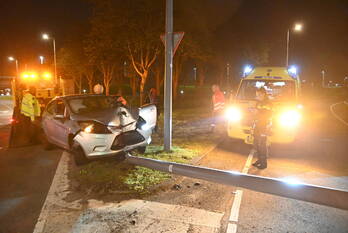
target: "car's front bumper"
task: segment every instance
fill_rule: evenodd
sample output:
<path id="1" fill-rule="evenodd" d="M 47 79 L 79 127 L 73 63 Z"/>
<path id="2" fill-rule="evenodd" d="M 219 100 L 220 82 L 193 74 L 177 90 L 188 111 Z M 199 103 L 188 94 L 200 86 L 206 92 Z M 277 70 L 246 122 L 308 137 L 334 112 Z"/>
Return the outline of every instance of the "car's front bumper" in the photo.
<path id="1" fill-rule="evenodd" d="M 122 147 L 121 145 L 116 146 L 118 139 L 124 134 L 129 132 L 114 134 L 116 133 L 110 134 L 92 134 L 86 133 L 82 131 L 77 134 L 74 139 L 74 142 L 78 144 L 84 150 L 85 156 L 89 159 L 113 156 L 119 154 L 122 152 L 129 151 L 141 147 L 146 146 L 151 143 L 151 130 L 150 132 L 138 130 L 135 130 L 138 134 L 142 136 L 142 140 L 134 141 L 131 143 L 124 143 Z"/>

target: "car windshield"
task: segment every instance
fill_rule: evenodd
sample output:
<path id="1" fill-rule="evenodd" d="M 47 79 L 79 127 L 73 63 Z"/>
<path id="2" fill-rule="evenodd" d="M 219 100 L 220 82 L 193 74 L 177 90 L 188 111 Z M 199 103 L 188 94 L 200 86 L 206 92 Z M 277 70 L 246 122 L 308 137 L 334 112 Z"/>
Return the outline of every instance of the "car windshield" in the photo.
<path id="1" fill-rule="evenodd" d="M 271 80 L 243 80 L 238 92 L 237 97 L 238 100 L 256 100 L 256 90 L 261 87 L 265 88 L 268 94 L 270 99 L 276 101 L 284 101 L 293 100 L 295 97 L 295 82 L 293 81 Z"/>
<path id="2" fill-rule="evenodd" d="M 75 98 L 68 100 L 68 103 L 73 113 L 78 114 L 90 113 L 91 112 L 99 111 L 112 108 L 116 106 L 116 102 L 115 98 L 106 96 L 89 96 L 87 97 Z"/>

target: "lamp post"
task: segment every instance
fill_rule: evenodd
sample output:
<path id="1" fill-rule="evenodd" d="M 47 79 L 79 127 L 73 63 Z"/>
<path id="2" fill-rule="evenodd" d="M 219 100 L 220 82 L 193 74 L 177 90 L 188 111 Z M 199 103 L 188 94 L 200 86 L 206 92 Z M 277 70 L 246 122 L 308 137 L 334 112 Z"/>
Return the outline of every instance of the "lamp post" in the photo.
<path id="1" fill-rule="evenodd" d="M 289 55 L 290 39 L 290 29 L 288 29 L 287 32 L 287 44 L 286 49 L 287 47 L 286 54 L 286 65 L 288 68 L 289 64 Z M 303 25 L 298 23 L 296 24 L 295 24 L 293 29 L 295 32 L 299 32 L 302 31 L 303 27 Z"/>
<path id="2" fill-rule="evenodd" d="M 168 152 L 171 150 L 172 142 L 172 83 L 173 61 L 173 0 L 166 0 L 166 18 L 165 23 L 166 27 L 165 28 L 165 71 L 164 94 L 164 151 Z"/>
<path id="3" fill-rule="evenodd" d="M 41 65 L 44 64 L 44 56 L 39 56 L 40 63 Z"/>
<path id="4" fill-rule="evenodd" d="M 321 71 L 322 77 L 322 86 L 324 89 L 325 85 L 325 70 L 323 70 Z"/>
<path id="5" fill-rule="evenodd" d="M 16 70 L 16 74 L 17 78 L 19 75 L 18 60 L 15 58 L 11 56 L 7 58 L 9 59 L 8 60 L 11 62 L 15 61 L 13 62 L 15 62 Z"/>
<path id="6" fill-rule="evenodd" d="M 18 98 L 16 91 L 17 93 L 17 81 L 19 78 L 19 73 L 18 60 L 15 58 L 11 56 L 7 59 L 11 62 L 15 61 L 16 72 L 16 76 L 11 83 L 12 87 L 12 92 L 14 104 L 14 106 L 18 106 L 19 104 L 19 96 Z"/>
<path id="7" fill-rule="evenodd" d="M 55 38 L 49 36 L 49 35 L 45 33 L 43 34 L 42 35 L 42 39 L 47 40 L 52 40 L 53 44 L 54 66 L 54 75 L 56 86 L 59 90 L 59 85 L 60 85 L 57 75 L 57 70 L 56 53 L 56 45 Z"/>

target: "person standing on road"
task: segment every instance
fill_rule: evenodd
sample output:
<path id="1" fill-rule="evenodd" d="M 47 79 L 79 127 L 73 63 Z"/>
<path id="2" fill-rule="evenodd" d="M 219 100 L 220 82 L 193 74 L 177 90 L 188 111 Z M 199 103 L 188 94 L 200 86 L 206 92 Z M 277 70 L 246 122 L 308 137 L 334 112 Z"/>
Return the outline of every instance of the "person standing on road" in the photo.
<path id="1" fill-rule="evenodd" d="M 123 106 L 127 106 L 127 102 L 125 98 L 123 97 L 122 93 L 122 89 L 118 89 L 117 96 L 117 102 L 120 102 Z"/>
<path id="2" fill-rule="evenodd" d="M 149 91 L 147 98 L 147 101 L 146 102 L 150 104 L 153 104 L 157 106 L 158 104 L 158 99 L 157 90 L 155 88 L 151 88 Z"/>
<path id="3" fill-rule="evenodd" d="M 216 126 L 216 125 L 220 120 L 221 116 L 223 116 L 223 113 L 225 105 L 225 98 L 223 92 L 220 91 L 220 87 L 218 85 L 214 84 L 212 87 L 212 93 L 213 91 L 212 100 L 213 107 L 212 116 L 213 118 L 211 126 L 211 131 L 213 132 Z"/>
<path id="4" fill-rule="evenodd" d="M 255 163 L 251 164 L 259 169 L 263 169 L 267 168 L 268 144 L 267 140 L 270 133 L 270 128 L 272 116 L 272 104 L 268 97 L 267 93 L 265 88 L 262 87 L 256 90 L 256 97 L 257 101 L 256 106 L 256 119 L 253 131 L 254 141 L 254 148 L 256 152 L 257 157 L 257 161 Z"/>
<path id="5" fill-rule="evenodd" d="M 30 142 L 34 142 L 36 138 L 36 134 L 37 130 L 36 130 L 41 112 L 40 106 L 38 101 L 35 95 L 36 91 L 35 87 L 31 86 L 29 89 L 23 96 L 21 104 L 21 113 L 23 116 L 23 123 L 27 133 L 27 137 Z"/>

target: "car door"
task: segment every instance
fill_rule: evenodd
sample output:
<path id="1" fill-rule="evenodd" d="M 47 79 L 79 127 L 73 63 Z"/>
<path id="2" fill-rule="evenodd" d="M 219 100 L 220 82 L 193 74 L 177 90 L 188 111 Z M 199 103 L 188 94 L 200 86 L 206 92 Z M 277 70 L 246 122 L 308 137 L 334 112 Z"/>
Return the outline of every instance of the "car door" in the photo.
<path id="1" fill-rule="evenodd" d="M 56 136 L 55 137 L 60 145 L 62 147 L 66 149 L 70 148 L 69 147 L 68 141 L 69 129 L 69 128 L 67 124 L 68 118 L 65 104 L 63 100 L 58 100 L 56 101 L 55 114 L 54 119 L 53 119 L 55 131 Z"/>
<path id="2" fill-rule="evenodd" d="M 57 144 L 58 142 L 57 136 L 55 132 L 55 125 L 54 118 L 56 106 L 56 101 L 51 101 L 47 106 L 43 115 L 42 122 L 42 126 L 45 134 L 49 142 L 54 143 L 52 144 Z"/>
<path id="3" fill-rule="evenodd" d="M 157 109 L 155 105 L 148 105 L 141 107 L 139 110 L 139 116 L 140 116 L 145 120 L 148 127 L 152 129 L 155 128 L 157 120 Z"/>

